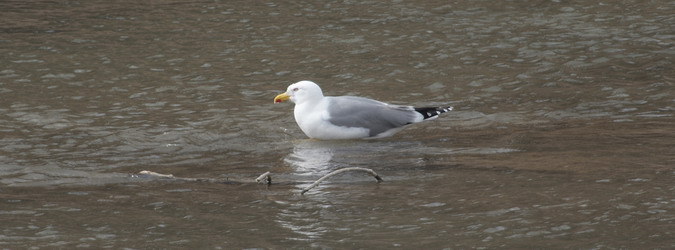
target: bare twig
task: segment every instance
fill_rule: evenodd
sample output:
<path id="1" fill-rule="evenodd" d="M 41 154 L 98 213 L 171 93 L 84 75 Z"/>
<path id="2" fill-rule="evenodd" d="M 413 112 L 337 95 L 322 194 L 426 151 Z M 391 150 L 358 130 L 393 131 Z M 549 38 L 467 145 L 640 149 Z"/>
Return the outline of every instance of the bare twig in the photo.
<path id="1" fill-rule="evenodd" d="M 141 171 L 136 174 L 132 174 L 131 177 L 139 178 L 150 177 L 155 177 L 169 179 L 173 179 L 176 177 L 171 174 L 162 174 L 155 172 L 144 170 L 142 171 Z"/>
<path id="2" fill-rule="evenodd" d="M 135 174 L 130 174 L 130 177 L 135 178 L 145 178 L 165 180 L 173 180 L 193 182 L 227 183 L 246 183 L 246 181 L 230 181 L 227 179 L 203 178 L 191 178 L 177 177 L 171 174 L 163 174 L 145 170 L 139 172 Z M 349 167 L 336 170 L 327 174 L 323 176 L 307 187 L 301 191 L 301 195 L 313 188 L 326 179 L 338 174 L 349 171 L 360 171 L 365 172 L 372 176 L 376 179 L 378 183 L 383 181 L 381 177 L 376 173 L 372 170 L 367 168 L 353 167 Z M 272 181 L 271 174 L 269 171 L 264 173 L 254 180 L 258 183 L 260 183 L 264 181 L 266 185 L 271 185 Z"/>
<path id="3" fill-rule="evenodd" d="M 267 185 L 271 185 L 272 183 L 272 179 L 269 171 L 268 171 L 259 176 L 259 177 L 255 179 L 256 183 L 259 183 L 263 181 L 264 178 Z"/>
<path id="4" fill-rule="evenodd" d="M 383 181 L 381 177 L 371 169 L 356 167 L 352 167 L 348 168 L 344 168 L 331 172 L 320 178 L 312 184 L 301 191 L 301 195 L 302 195 L 319 184 L 319 183 L 328 178 L 340 173 L 348 171 L 362 171 L 366 172 L 372 176 L 376 179 L 378 183 Z"/>
<path id="5" fill-rule="evenodd" d="M 203 178 L 191 178 L 177 177 L 171 174 L 163 174 L 155 172 L 144 170 L 142 171 L 141 171 L 136 174 L 129 175 L 133 178 L 154 178 L 166 180 L 175 180 L 191 182 L 200 182 L 221 183 L 225 183 L 229 181 L 227 179 Z"/>

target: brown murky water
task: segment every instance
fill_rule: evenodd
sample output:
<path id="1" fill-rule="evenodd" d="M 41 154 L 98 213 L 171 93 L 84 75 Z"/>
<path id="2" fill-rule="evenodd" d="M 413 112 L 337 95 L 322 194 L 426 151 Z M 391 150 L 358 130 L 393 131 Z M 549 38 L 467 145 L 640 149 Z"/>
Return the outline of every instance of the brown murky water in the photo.
<path id="1" fill-rule="evenodd" d="M 267 2 L 235 1 L 155 1 L 0 1 L 0 249 L 81 248 L 165 248 L 226 249 L 249 248 L 490 248 L 675 249 L 675 102 L 674 87 L 675 1 L 318 1 Z M 361 95 L 396 104 L 453 105 L 456 110 L 437 120 L 411 127 L 391 138 L 373 141 L 308 141 L 292 120 L 292 105 L 272 105 L 272 98 L 295 80 L 316 80 L 328 95 Z M 302 196 L 298 192 L 326 172 L 344 167 L 369 167 L 386 180 L 379 184 L 362 173 L 349 173 L 333 178 Z M 186 177 L 228 179 L 226 183 L 191 182 L 132 178 L 128 174 L 146 170 Z M 269 170 L 277 183 L 269 187 L 256 184 L 252 179 Z"/>

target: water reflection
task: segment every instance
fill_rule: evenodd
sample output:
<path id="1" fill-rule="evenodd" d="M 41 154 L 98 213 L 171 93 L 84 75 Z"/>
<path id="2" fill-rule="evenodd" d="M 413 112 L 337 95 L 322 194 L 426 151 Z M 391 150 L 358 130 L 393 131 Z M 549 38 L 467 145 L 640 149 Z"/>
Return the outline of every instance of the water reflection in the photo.
<path id="1" fill-rule="evenodd" d="M 292 151 L 284 157 L 284 162 L 290 166 L 293 176 L 299 176 L 300 184 L 295 185 L 295 190 L 301 190 L 319 177 L 337 169 L 348 167 L 360 167 L 371 168 L 380 174 L 386 181 L 381 184 L 376 184 L 371 177 L 360 173 L 346 173 L 328 180 L 294 202 L 288 203 L 276 213 L 275 221 L 280 226 L 294 232 L 297 236 L 289 239 L 299 241 L 309 241 L 321 238 L 327 234 L 351 231 L 355 228 L 372 227 L 364 222 L 359 210 L 364 208 L 353 208 L 347 207 L 357 200 L 372 196 L 384 189 L 399 189 L 403 196 L 421 191 L 419 184 L 444 177 L 436 173 L 437 169 L 429 169 L 430 158 L 450 158 L 454 155 L 488 155 L 518 152 L 519 150 L 509 148 L 475 147 L 437 147 L 425 145 L 423 141 L 409 141 L 399 138 L 390 140 L 367 140 L 323 141 L 308 139 L 294 140 Z M 422 228 L 419 224 L 390 225 L 390 229 L 416 232 Z M 437 201 L 413 205 L 425 208 L 432 208 L 446 205 L 446 203 Z M 388 215 L 369 216 L 367 220 L 391 220 Z M 432 225 L 428 218 L 421 218 L 425 225 Z M 345 224 L 335 221 L 347 219 L 351 222 Z M 452 166 L 453 162 L 444 162 L 445 166 Z M 413 185 L 405 185 L 405 183 L 416 183 Z"/>
<path id="2" fill-rule="evenodd" d="M 411 141 L 381 140 L 355 140 L 333 141 L 323 141 L 308 139 L 303 140 L 297 140 L 293 142 L 293 150 L 283 160 L 292 167 L 294 172 L 300 175 L 322 175 L 337 169 L 347 167 L 362 167 L 378 169 L 384 169 L 390 166 L 403 164 L 416 165 L 420 164 L 424 157 L 425 151 L 430 149 L 425 147 L 421 142 Z"/>
<path id="3" fill-rule="evenodd" d="M 293 142 L 293 148 L 291 153 L 284 158 L 284 162 L 292 166 L 294 171 L 295 172 L 300 175 L 308 175 L 325 174 L 338 165 L 334 162 L 330 162 L 337 150 L 339 154 L 340 148 L 338 146 L 341 142 L 320 141 L 309 139 L 305 139 L 303 140 L 297 140 Z"/>
<path id="4" fill-rule="evenodd" d="M 304 241 L 319 238 L 327 229 L 322 222 L 321 213 L 321 209 L 316 207 L 309 207 L 293 206 L 293 205 L 286 209 L 281 209 L 277 215 L 275 220 L 281 227 L 289 230 L 299 235 L 296 237 L 290 239 Z"/>
<path id="5" fill-rule="evenodd" d="M 517 152 L 521 150 L 510 148 L 476 147 L 444 147 L 427 146 L 422 141 L 408 141 L 399 138 L 390 140 L 356 140 L 334 141 L 324 141 L 309 139 L 297 140 L 293 141 L 293 150 L 284 158 L 284 162 L 292 167 L 295 174 L 306 176 L 323 175 L 340 168 L 351 167 L 359 167 L 372 168 L 376 170 L 396 169 L 405 166 L 410 170 L 416 167 L 423 167 L 429 158 L 449 156 L 460 154 L 495 154 Z M 442 141 L 447 140 L 441 137 Z"/>

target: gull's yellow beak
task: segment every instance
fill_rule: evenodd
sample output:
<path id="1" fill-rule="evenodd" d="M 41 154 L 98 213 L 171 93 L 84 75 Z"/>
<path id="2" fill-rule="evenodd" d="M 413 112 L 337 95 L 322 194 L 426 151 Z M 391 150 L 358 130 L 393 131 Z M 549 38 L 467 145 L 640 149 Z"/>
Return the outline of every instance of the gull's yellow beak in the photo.
<path id="1" fill-rule="evenodd" d="M 277 95 L 274 99 L 274 103 L 280 103 L 286 101 L 290 99 L 290 96 L 288 94 L 284 93 Z"/>

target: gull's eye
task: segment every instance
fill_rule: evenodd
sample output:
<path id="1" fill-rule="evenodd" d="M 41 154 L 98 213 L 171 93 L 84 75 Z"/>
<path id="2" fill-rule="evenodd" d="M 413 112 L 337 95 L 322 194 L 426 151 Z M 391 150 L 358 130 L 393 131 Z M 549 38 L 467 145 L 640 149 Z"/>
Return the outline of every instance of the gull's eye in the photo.
<path id="1" fill-rule="evenodd" d="M 296 92 L 300 89 L 298 88 L 294 88 L 293 91 Z"/>

